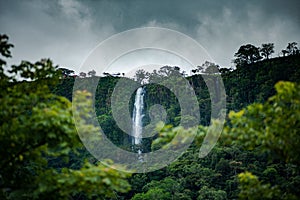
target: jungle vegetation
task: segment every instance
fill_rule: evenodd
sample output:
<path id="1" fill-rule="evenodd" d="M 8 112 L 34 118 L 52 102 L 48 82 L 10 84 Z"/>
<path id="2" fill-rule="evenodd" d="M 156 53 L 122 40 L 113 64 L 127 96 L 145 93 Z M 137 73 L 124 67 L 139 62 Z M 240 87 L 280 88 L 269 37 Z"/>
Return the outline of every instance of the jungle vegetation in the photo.
<path id="1" fill-rule="evenodd" d="M 110 99 L 114 89 L 121 77 L 106 73 L 99 77 L 94 70 L 81 73 L 76 77 L 73 70 L 56 66 L 48 59 L 43 59 L 34 63 L 23 61 L 19 64 L 8 67 L 6 62 L 11 56 L 11 45 L 6 35 L 0 35 L 0 81 L 1 85 L 0 98 L 0 156 L 0 199 L 131 199 L 135 200 L 162 199 L 209 199 L 213 200 L 234 199 L 300 199 L 300 186 L 300 147 L 300 55 L 296 43 L 289 43 L 280 57 L 271 57 L 274 52 L 274 44 L 270 43 L 257 47 L 250 44 L 242 45 L 234 57 L 235 69 L 222 68 L 215 64 L 207 62 L 194 68 L 192 76 L 185 77 L 194 88 L 200 110 L 200 122 L 195 140 L 185 153 L 177 160 L 161 170 L 142 174 L 121 172 L 102 165 L 85 149 L 79 138 L 74 124 L 73 115 L 86 113 L 74 113 L 71 102 L 75 100 L 82 105 L 89 105 L 93 98 L 88 90 L 78 91 L 77 99 L 72 99 L 73 87 L 76 78 L 83 85 L 98 81 L 94 98 L 97 119 L 107 137 L 116 145 L 128 151 L 132 150 L 129 136 L 119 128 L 113 118 Z M 180 118 L 180 107 L 177 99 L 169 89 L 154 83 L 148 83 L 146 90 L 145 101 L 146 109 L 158 103 L 165 108 L 167 114 L 166 125 L 159 134 L 142 142 L 144 151 L 152 151 L 169 142 L 176 133 Z M 226 91 L 227 107 L 226 123 L 218 143 L 205 158 L 199 158 L 199 149 L 209 126 L 215 125 L 210 122 L 211 99 L 203 78 L 205 76 L 214 82 L 217 73 L 222 76 Z M 184 75 L 178 66 L 164 66 L 160 70 L 151 72 L 139 71 L 135 75 L 138 83 L 165 77 L 173 73 Z M 79 126 L 88 133 L 100 130 L 82 119 Z M 149 115 L 144 118 L 145 125 L 149 122 Z M 133 96 L 130 101 L 132 109 Z"/>

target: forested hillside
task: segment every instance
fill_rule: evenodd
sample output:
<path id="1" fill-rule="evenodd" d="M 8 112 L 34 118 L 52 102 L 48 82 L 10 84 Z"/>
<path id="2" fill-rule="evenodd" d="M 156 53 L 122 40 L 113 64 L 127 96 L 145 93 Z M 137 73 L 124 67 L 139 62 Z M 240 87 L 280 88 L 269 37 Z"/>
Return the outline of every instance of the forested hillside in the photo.
<path id="1" fill-rule="evenodd" d="M 273 58 L 237 67 L 235 70 L 224 68 L 220 69 L 226 92 L 227 110 L 228 112 L 232 110 L 237 111 L 254 102 L 265 102 L 271 96 L 275 94 L 275 90 L 274 85 L 279 81 L 283 81 L 300 82 L 300 55 L 292 55 L 290 56 Z M 118 134 L 121 131 L 114 122 L 111 110 L 111 96 L 116 85 L 121 77 L 109 76 L 100 77 L 95 96 L 95 105 L 98 118 L 101 126 L 115 144 L 122 145 L 127 136 Z M 145 98 L 147 108 L 157 104 L 163 105 L 167 112 L 168 119 L 167 123 L 177 127 L 179 120 L 180 106 L 177 100 L 170 90 L 158 84 L 147 84 Z M 203 77 L 214 79 L 214 73 L 207 73 L 196 74 L 187 78 L 194 89 L 199 103 L 201 121 L 201 125 L 209 126 L 210 122 L 211 100 L 205 81 Z M 64 78 L 58 86 L 53 90 L 57 94 L 63 96 L 71 100 L 72 98 L 73 87 L 75 78 L 73 76 Z M 171 73 L 180 69 L 167 66 L 162 69 L 163 73 L 157 73 L 164 77 L 165 71 Z M 98 78 L 93 77 L 85 77 L 78 81 L 89 83 Z M 145 116 L 145 123 L 146 125 L 149 117 Z M 149 74 L 148 77 L 153 77 L 157 74 Z M 132 110 L 133 99 L 131 99 L 131 109 Z"/>
<path id="2" fill-rule="evenodd" d="M 236 199 L 241 192 L 240 198 L 251 199 L 248 195 L 254 195 L 253 199 L 276 199 L 281 197 L 286 199 L 295 198 L 299 195 L 297 187 L 300 177 L 297 165 L 286 163 L 285 157 L 281 160 L 275 152 L 263 151 L 261 145 L 256 145 L 247 151 L 242 144 L 232 145 L 236 138 L 232 138 L 228 143 L 222 140 L 205 159 L 198 159 L 198 151 L 199 147 L 196 143 L 176 162 L 161 170 L 146 174 L 136 174 L 129 180 L 132 186 L 132 190 L 121 198 L 146 199 L 154 198 L 163 199 Z M 235 70 L 221 69 L 223 79 L 227 95 L 227 111 L 238 111 L 253 103 L 266 103 L 273 102 L 269 98 L 276 94 L 275 84 L 280 81 L 291 81 L 299 84 L 300 78 L 300 55 L 291 55 L 284 57 L 278 57 L 239 66 Z M 110 98 L 119 77 L 108 76 L 101 78 L 97 89 L 96 104 L 100 124 L 104 131 L 114 143 L 126 149 L 130 149 L 127 135 L 122 132 L 114 122 L 110 108 Z M 178 125 L 178 116 L 180 112 L 180 106 L 169 90 L 161 86 L 153 84 L 146 86 L 146 105 L 159 104 L 166 108 L 168 116 L 168 123 L 174 126 Z M 202 76 L 215 77 L 212 73 L 196 74 L 187 78 L 194 88 L 198 99 L 201 115 L 201 124 L 205 126 L 209 125 L 211 104 L 209 94 Z M 60 86 L 56 88 L 57 92 L 62 95 L 69 94 L 68 98 L 71 99 L 72 84 L 75 79 L 71 77 L 63 80 Z M 144 149 L 150 150 L 152 139 L 143 142 Z M 283 122 L 287 120 L 283 114 L 278 114 L 277 119 Z M 249 136 L 249 140 L 262 140 L 257 136 Z M 263 120 L 260 113 L 255 120 Z M 247 129 L 243 129 L 247 141 Z M 280 128 L 274 127 L 277 131 L 285 131 Z M 297 138 L 299 133 L 295 128 Z M 251 173 L 240 174 L 247 171 Z M 295 122 L 300 123 L 298 118 Z M 261 135 L 264 132 L 262 128 Z"/>
<path id="3" fill-rule="evenodd" d="M 200 123 L 195 141 L 180 158 L 163 169 L 147 173 L 136 173 L 130 174 L 114 170 L 104 166 L 91 156 L 78 139 L 72 116 L 84 113 L 72 113 L 71 106 L 74 82 L 76 78 L 83 85 L 94 83 L 98 80 L 94 101 L 97 118 L 104 132 L 113 143 L 127 151 L 135 151 L 131 138 L 120 129 L 113 118 L 111 107 L 111 96 L 117 83 L 121 78 L 107 74 L 100 77 L 91 72 L 88 77 L 82 73 L 78 77 L 70 76 L 70 71 L 59 69 L 49 60 L 42 60 L 36 63 L 24 62 L 7 72 L 5 59 L 11 55 L 10 51 L 11 45 L 6 36 L 1 35 L 1 94 L 1 107 L 0 144 L 1 148 L 0 177 L 1 199 L 132 199 L 137 200 L 160 199 L 287 199 L 300 199 L 300 171 L 299 155 L 300 135 L 300 58 L 299 51 L 290 51 L 283 57 L 269 58 L 268 51 L 249 58 L 242 54 L 236 54 L 236 69 L 219 68 L 226 89 L 227 109 L 226 123 L 222 135 L 214 149 L 204 158 L 199 158 L 199 148 L 210 124 L 211 99 L 203 77 L 216 81 L 216 73 L 208 67 L 214 63 L 203 69 L 199 65 L 192 76 L 186 77 L 195 92 L 200 107 Z M 177 97 L 168 89 L 153 82 L 145 85 L 145 105 L 146 109 L 156 104 L 162 105 L 167 112 L 166 125 L 157 136 L 142 141 L 141 145 L 144 152 L 152 151 L 168 142 L 179 130 L 185 133 L 185 129 L 175 129 L 180 120 L 180 108 Z M 173 73 L 181 74 L 180 67 L 164 66 L 160 71 L 151 73 L 138 72 L 146 76 L 136 76 L 150 79 L 161 78 Z M 88 105 L 93 99 L 88 91 L 80 91 L 77 100 L 83 106 Z M 79 125 L 87 131 L 100 131 L 95 127 L 91 126 L 83 119 Z M 132 110 L 134 98 L 133 93 L 128 107 Z M 150 120 L 147 114 L 142 123 L 147 124 Z M 260 54 L 266 57 L 263 61 Z"/>

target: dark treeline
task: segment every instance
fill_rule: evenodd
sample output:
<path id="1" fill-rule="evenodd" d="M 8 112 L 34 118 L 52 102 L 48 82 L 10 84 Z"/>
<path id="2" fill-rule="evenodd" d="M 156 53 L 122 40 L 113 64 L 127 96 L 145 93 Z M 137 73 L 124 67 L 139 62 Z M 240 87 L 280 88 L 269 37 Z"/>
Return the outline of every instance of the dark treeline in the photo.
<path id="1" fill-rule="evenodd" d="M 220 71 L 226 91 L 227 111 L 233 110 L 237 111 L 254 102 L 264 102 L 271 96 L 275 94 L 274 85 L 279 81 L 284 81 L 299 82 L 300 72 L 300 58 L 299 54 L 293 55 L 262 60 L 258 62 L 240 65 L 234 70 L 233 69 L 221 68 L 213 63 L 205 62 L 206 66 L 202 65 L 200 73 L 185 78 L 187 78 L 194 90 L 199 104 L 201 120 L 201 125 L 209 126 L 210 122 L 211 99 L 205 82 L 203 76 L 213 79 L 215 71 L 211 70 L 209 74 L 209 67 L 216 66 L 213 69 Z M 113 142 L 120 145 L 123 144 L 125 135 L 121 136 L 113 136 L 122 132 L 114 122 L 111 111 L 111 96 L 116 85 L 121 77 L 107 76 L 103 77 L 88 77 L 79 79 L 83 85 L 93 79 L 99 80 L 98 86 L 96 90 L 95 99 L 95 104 L 97 115 L 102 128 L 108 133 L 110 138 L 115 138 Z M 167 111 L 168 115 L 167 123 L 177 127 L 181 118 L 178 118 L 180 111 L 180 106 L 177 99 L 171 91 L 165 87 L 157 84 L 146 84 L 146 91 L 145 101 L 146 107 L 150 107 L 155 104 L 163 105 Z M 158 72 L 149 73 L 142 70 L 138 71 L 136 79 L 140 82 L 170 75 L 172 73 L 180 73 L 180 67 L 175 67 L 165 66 Z M 55 93 L 66 97 L 72 101 L 73 86 L 75 79 L 74 77 L 63 78 L 61 83 L 55 89 Z M 133 99 L 131 99 L 131 109 L 132 107 Z M 147 115 L 144 122 L 147 123 Z"/>

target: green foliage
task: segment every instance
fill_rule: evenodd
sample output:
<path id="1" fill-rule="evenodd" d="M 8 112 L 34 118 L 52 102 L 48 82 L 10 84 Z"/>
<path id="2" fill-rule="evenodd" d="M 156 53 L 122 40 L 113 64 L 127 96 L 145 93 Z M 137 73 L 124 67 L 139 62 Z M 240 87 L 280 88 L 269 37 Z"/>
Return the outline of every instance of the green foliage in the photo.
<path id="1" fill-rule="evenodd" d="M 275 186 L 273 187 L 269 184 L 263 184 L 259 181 L 257 176 L 254 175 L 249 172 L 245 172 L 238 175 L 239 180 L 240 184 L 239 188 L 241 191 L 239 194 L 239 198 L 243 200 L 243 199 L 248 200 L 271 199 L 281 199 L 280 190 Z"/>
<path id="2" fill-rule="evenodd" d="M 86 162 L 80 170 L 75 170 L 64 168 L 59 173 L 55 170 L 51 169 L 46 170 L 43 174 L 39 176 L 38 181 L 38 189 L 34 192 L 34 196 L 40 199 L 41 198 L 45 199 L 51 196 L 55 193 L 56 198 L 64 199 L 68 199 L 72 195 L 84 194 L 89 199 L 95 198 L 99 199 L 106 198 L 112 198 L 116 196 L 116 191 L 121 192 L 126 192 L 130 189 L 130 185 L 128 183 L 125 179 L 129 175 L 120 172 L 111 168 L 108 168 L 100 164 L 96 166 L 87 162 Z"/>
<path id="3" fill-rule="evenodd" d="M 152 149 L 155 150 L 163 148 L 167 148 L 171 145 L 175 146 L 179 146 L 183 143 L 186 142 L 187 139 L 191 137 L 195 137 L 196 129 L 198 127 L 194 128 L 184 129 L 184 128 L 180 126 L 174 128 L 173 129 L 171 125 L 164 125 L 164 123 L 163 122 L 159 122 L 157 125 L 157 130 L 159 130 L 158 138 L 153 141 L 152 144 Z M 176 139 L 174 138 L 176 135 Z"/>
<path id="4" fill-rule="evenodd" d="M 167 167 L 167 174 L 165 178 L 174 177 L 180 184 L 184 188 L 180 189 L 190 198 L 207 199 L 218 199 L 237 198 L 238 194 L 240 199 L 297 199 L 299 192 L 295 188 L 299 178 L 299 147 L 299 136 L 298 132 L 299 128 L 299 103 L 300 91 L 299 84 L 288 82 L 280 82 L 275 85 L 277 94 L 271 97 L 264 103 L 255 103 L 238 112 L 230 112 L 229 117 L 229 121 L 220 142 L 223 146 L 229 140 L 231 146 L 227 148 L 218 146 L 214 148 L 208 157 L 202 160 L 195 159 L 195 152 L 199 149 L 193 147 L 177 161 Z M 153 148 L 162 148 L 171 141 L 178 132 L 185 133 L 187 131 L 179 127 L 173 128 L 169 126 L 163 126 L 159 137 L 153 143 Z M 207 131 L 207 127 L 199 126 L 195 144 L 200 146 Z M 150 188 L 162 184 L 165 179 L 158 181 L 152 181 L 143 188 Z M 194 188 L 199 188 L 198 196 Z M 258 174 L 261 180 L 251 173 Z M 252 171 L 251 172 L 241 173 L 244 171 Z"/>
<path id="5" fill-rule="evenodd" d="M 277 94 L 269 98 L 268 101 L 262 104 L 257 103 L 249 105 L 244 109 L 238 112 L 229 112 L 230 124 L 225 130 L 225 135 L 229 136 L 231 141 L 236 144 L 244 147 L 248 149 L 259 149 L 266 152 L 274 157 L 279 159 L 287 163 L 285 167 L 289 166 L 293 168 L 292 173 L 292 177 L 283 178 L 274 166 L 269 166 L 260 174 L 266 184 L 259 181 L 257 176 L 255 176 L 250 173 L 242 173 L 239 175 L 240 189 L 241 191 L 239 195 L 241 199 L 295 199 L 300 195 L 291 185 L 286 185 L 286 181 L 296 183 L 293 181 L 299 177 L 299 153 L 300 135 L 299 137 L 300 123 L 300 85 L 289 82 L 278 82 L 275 86 Z"/>
<path id="6" fill-rule="evenodd" d="M 76 99 L 72 99 L 74 79 L 71 75 L 72 70 L 64 68 L 57 70 L 50 60 L 42 60 L 36 63 L 24 62 L 17 66 L 12 66 L 11 72 L 3 70 L 6 63 L 2 57 L 10 57 L 10 47 L 7 36 L 1 35 L 1 52 L 2 52 L 0 73 L 1 89 L 0 95 L 1 107 L 0 143 L 1 147 L 0 176 L 1 199 L 106 199 L 110 198 L 129 199 L 285 199 L 297 199 L 300 195 L 298 187 L 300 183 L 299 166 L 299 105 L 299 92 L 300 62 L 299 51 L 295 43 L 288 44 L 285 57 L 268 58 L 273 52 L 274 44 L 263 44 L 260 49 L 252 45 L 242 46 L 236 54 L 237 69 L 220 69 L 226 90 L 228 102 L 227 109 L 237 111 L 230 113 L 228 124 L 220 141 L 206 157 L 199 159 L 199 149 L 207 132 L 210 122 L 211 100 L 217 97 L 214 95 L 210 96 L 204 78 L 211 83 L 216 82 L 215 74 L 218 66 L 208 61 L 193 71 L 195 75 L 186 78 L 195 91 L 200 110 L 201 124 L 198 128 L 195 142 L 191 146 L 180 158 L 163 169 L 145 174 L 135 174 L 130 178 L 125 174 L 100 165 L 86 150 L 82 148 L 74 127 L 72 116 L 79 120 L 81 128 L 86 134 L 99 130 L 87 122 L 93 97 L 86 91 L 79 92 Z M 183 75 L 179 67 L 164 66 L 159 70 L 152 73 L 138 71 L 136 78 L 139 82 L 149 82 L 146 87 L 145 102 L 146 110 L 156 104 L 162 105 L 167 112 L 166 124 L 158 124 L 159 135 L 141 142 L 146 151 L 168 148 L 167 144 L 180 145 L 184 136 L 192 134 L 192 130 L 187 130 L 182 127 L 177 127 L 181 119 L 179 101 L 170 90 L 156 83 L 162 81 L 169 75 Z M 100 78 L 94 98 L 97 118 L 104 132 L 113 143 L 127 150 L 131 149 L 129 137 L 119 129 L 113 118 L 111 108 L 111 97 L 115 87 L 120 78 L 109 75 Z M 78 81 L 80 86 L 96 85 L 96 71 L 81 74 Z M 72 113 L 68 99 L 77 102 L 78 112 Z M 148 112 L 143 120 L 145 124 L 150 123 Z M 273 89 L 275 83 L 282 80 L 296 82 L 294 83 L 281 82 Z M 129 109 L 132 109 L 133 99 L 131 99 Z M 174 135 L 182 136 L 173 141 Z M 260 54 L 266 58 L 260 62 Z M 195 72 L 206 73 L 201 75 Z"/>
<path id="7" fill-rule="evenodd" d="M 144 193 L 137 194 L 131 199 L 138 199 L 149 200 L 154 198 L 159 199 L 190 199 L 189 196 L 184 194 L 183 188 L 180 183 L 170 177 L 168 177 L 160 181 L 152 181 L 145 186 L 143 187 Z"/>
<path id="8" fill-rule="evenodd" d="M 82 166 L 76 166 L 77 169 L 59 168 L 53 168 L 49 162 L 55 158 L 62 163 L 68 163 L 72 154 L 76 154 L 78 148 L 82 148 L 74 125 L 71 104 L 66 98 L 53 94 L 49 88 L 57 85 L 60 77 L 60 73 L 50 60 L 42 60 L 35 63 L 24 61 L 18 66 L 13 66 L 10 71 L 4 73 L 4 68 L 5 62 L 1 62 L 0 70 L 1 78 L 0 105 L 0 147 L 1 145 L 0 153 L 1 157 L 0 162 L 0 189 L 1 187 L 0 199 L 68 199 L 75 195 L 82 194 L 89 198 L 96 197 L 101 198 L 113 196 L 115 192 L 125 192 L 130 188 L 128 183 L 125 179 L 128 175 L 100 165 L 95 165 L 87 162 Z M 7 38 L 1 36 L 1 56 L 10 57 L 9 47 L 13 46 L 7 43 Z M 78 100 L 81 106 L 89 105 L 88 96 L 88 92 L 82 92 Z M 86 127 L 87 134 L 91 131 L 96 131 L 96 128 L 86 122 L 88 121 L 81 120 L 80 126 Z M 76 116 L 85 115 L 90 111 L 84 110 L 84 113 L 75 113 Z"/>
<path id="9" fill-rule="evenodd" d="M 225 191 L 219 190 L 217 190 L 213 188 L 209 188 L 206 186 L 205 186 L 200 189 L 202 190 L 199 190 L 199 197 L 198 195 L 197 200 L 223 200 L 227 199 L 227 195 Z"/>
<path id="10" fill-rule="evenodd" d="M 197 199 L 200 191 L 205 197 L 199 197 L 204 199 L 210 198 L 237 199 L 239 194 L 250 194 L 249 188 L 245 182 L 240 181 L 238 174 L 248 171 L 257 175 L 257 180 L 253 185 L 254 191 L 265 192 L 258 199 L 266 198 L 295 199 L 300 195 L 296 186 L 299 180 L 299 171 L 295 159 L 290 159 L 286 164 L 286 157 L 279 152 L 273 148 L 282 149 L 290 145 L 278 145 L 282 137 L 295 136 L 299 123 L 297 117 L 299 108 L 293 103 L 299 99 L 298 86 L 289 92 L 284 89 L 275 96 L 270 98 L 277 91 L 272 89 L 278 80 L 284 80 L 299 81 L 299 57 L 295 56 L 276 58 L 250 64 L 251 68 L 242 67 L 222 74 L 229 101 L 229 109 L 237 110 L 252 103 L 249 107 L 254 109 L 250 110 L 244 109 L 240 112 L 236 112 L 238 122 L 231 119 L 217 146 L 211 152 L 205 159 L 198 159 L 199 148 L 207 131 L 207 127 L 199 126 L 195 142 L 189 150 L 178 160 L 159 173 L 159 181 L 154 183 L 158 185 L 166 178 L 170 177 L 180 183 L 183 188 L 183 194 L 188 198 Z M 178 132 L 187 133 L 184 129 L 161 125 L 159 136 L 152 144 L 152 149 L 160 149 L 170 142 Z M 203 80 L 199 74 L 189 78 L 191 84 L 194 88 L 199 102 L 209 102 L 210 98 Z M 153 179 L 157 181 L 157 177 L 149 173 L 143 180 L 140 187 L 136 186 L 133 192 L 135 198 L 145 195 L 151 188 L 147 191 L 142 190 Z M 209 119 L 209 104 L 200 104 L 200 112 Z M 297 137 L 296 135 L 292 154 L 299 155 L 297 145 Z M 267 130 L 273 135 L 271 140 L 265 134 L 267 129 L 264 124 L 272 127 L 272 131 Z M 236 138 L 234 132 L 235 128 L 239 130 L 237 135 L 245 139 Z M 262 146 L 262 142 L 273 144 L 271 150 L 269 145 Z M 275 88 L 286 88 L 279 83 Z M 278 135 L 277 130 L 285 130 L 282 134 Z M 230 146 L 224 147 L 229 139 Z M 299 85 L 295 83 L 287 83 L 287 85 Z M 279 104 L 286 108 L 277 108 Z M 275 112 L 276 109 L 284 112 Z M 261 106 L 266 108 L 260 110 Z M 286 130 L 290 130 L 288 134 Z"/>
<path id="11" fill-rule="evenodd" d="M 154 199 L 163 200 L 170 200 L 172 199 L 170 193 L 166 192 L 162 189 L 158 188 L 155 188 L 150 190 L 145 193 L 140 193 L 135 195 L 132 199 L 133 200 L 150 200 Z"/>
<path id="12" fill-rule="evenodd" d="M 221 74 L 223 79 L 226 91 L 228 104 L 227 105 L 228 110 L 232 110 L 236 111 L 241 109 L 252 103 L 258 102 L 262 102 L 266 101 L 269 97 L 275 95 L 275 91 L 274 86 L 278 81 L 284 81 L 299 82 L 300 78 L 300 55 L 293 55 L 295 56 L 282 57 L 265 60 L 252 64 L 240 66 L 236 66 L 238 68 L 228 73 Z"/>
<path id="13" fill-rule="evenodd" d="M 300 85 L 289 82 L 280 82 L 275 85 L 277 93 L 275 96 L 269 98 L 267 102 L 263 104 L 258 103 L 250 105 L 246 108 L 238 112 L 231 112 L 229 115 L 231 128 L 226 131 L 239 143 L 250 149 L 254 148 L 261 145 L 265 150 L 269 150 L 280 156 L 281 159 L 287 162 L 300 165 L 300 152 L 298 147 L 300 143 L 300 137 L 298 133 L 300 128 Z"/>

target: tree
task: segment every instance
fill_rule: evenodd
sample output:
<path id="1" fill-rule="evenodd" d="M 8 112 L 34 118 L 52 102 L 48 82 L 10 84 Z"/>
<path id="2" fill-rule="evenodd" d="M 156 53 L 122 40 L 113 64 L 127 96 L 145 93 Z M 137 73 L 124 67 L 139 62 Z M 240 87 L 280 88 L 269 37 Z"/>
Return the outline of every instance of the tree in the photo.
<path id="1" fill-rule="evenodd" d="M 258 148 L 271 155 L 276 155 L 282 162 L 292 166 L 296 169 L 293 174 L 295 179 L 299 179 L 299 174 L 300 158 L 300 151 L 299 147 L 300 141 L 300 137 L 299 133 L 300 127 L 300 85 L 290 82 L 278 82 L 275 86 L 277 94 L 269 98 L 267 102 L 263 103 L 255 103 L 250 105 L 238 112 L 229 112 L 229 118 L 230 120 L 228 125 L 224 130 L 224 137 L 230 137 L 233 144 L 239 145 L 250 150 Z M 290 188 L 294 183 L 289 186 L 282 186 L 278 183 L 274 183 L 279 185 L 262 184 L 258 179 L 259 178 L 249 173 L 243 173 L 239 175 L 241 193 L 240 194 L 240 199 L 248 199 L 249 195 L 252 197 L 249 199 L 299 199 L 300 193 Z M 274 174 L 274 170 L 265 170 L 263 174 L 265 176 L 270 176 L 270 172 Z M 283 194 L 279 198 L 278 193 Z"/>
<path id="2" fill-rule="evenodd" d="M 92 77 L 96 76 L 96 71 L 94 70 L 92 70 L 88 72 L 88 74 L 91 78 Z"/>
<path id="3" fill-rule="evenodd" d="M 274 54 L 274 43 L 265 43 L 267 44 L 262 44 L 262 47 L 260 49 L 261 55 L 265 57 L 267 59 L 269 59 L 269 57 L 273 52 Z"/>
<path id="4" fill-rule="evenodd" d="M 219 70 L 222 75 L 228 74 L 233 71 L 232 70 L 231 68 L 230 68 L 222 68 Z"/>
<path id="5" fill-rule="evenodd" d="M 199 193 L 199 197 L 198 195 L 197 200 L 223 200 L 227 199 L 227 195 L 225 191 L 219 190 L 213 189 L 215 188 L 210 188 L 206 186 L 205 186 L 201 188 L 198 193 Z"/>
<path id="6" fill-rule="evenodd" d="M 139 193 L 135 195 L 132 199 L 133 200 L 151 200 L 156 199 L 167 200 L 171 200 L 172 198 L 171 194 L 167 192 L 162 189 L 158 188 L 154 188 L 149 190 L 145 193 Z"/>
<path id="7" fill-rule="evenodd" d="M 3 68 L 6 62 L 2 62 L 0 69 L 1 80 L 0 101 L 0 153 L 1 157 L 0 162 L 0 189 L 1 187 L 0 199 L 68 199 L 80 194 L 84 194 L 87 198 L 104 197 L 112 197 L 115 191 L 124 192 L 129 189 L 129 184 L 125 179 L 128 175 L 106 167 L 100 164 L 95 165 L 85 160 L 84 165 L 79 165 L 72 169 L 60 167 L 58 168 L 51 167 L 49 161 L 54 158 L 68 166 L 67 164 L 71 154 L 75 154 L 82 146 L 77 134 L 74 124 L 72 109 L 71 104 L 66 98 L 53 94 L 48 87 L 55 87 L 59 81 L 60 73 L 50 60 L 44 59 L 35 63 L 24 61 L 19 65 L 12 66 L 12 70 L 5 74 Z M 7 36 L 0 43 L 1 56 L 5 57 L 9 57 L 10 53 L 9 49 L 12 45 L 7 44 Z M 86 92 L 79 93 L 77 101 L 82 102 L 81 105 L 89 107 L 90 103 L 90 94 Z M 93 132 L 99 130 L 82 119 L 79 124 L 86 130 Z M 20 81 L 19 78 L 24 79 L 29 81 Z"/>
<path id="8" fill-rule="evenodd" d="M 293 164 L 300 165 L 300 149 L 296 147 L 300 144 L 300 135 L 297 133 L 300 128 L 300 102 L 298 101 L 300 98 L 300 85 L 290 82 L 278 82 L 275 86 L 277 94 L 269 98 L 265 104 L 255 103 L 250 105 L 238 112 L 230 112 L 229 115 L 231 125 L 233 128 L 227 130 L 234 139 L 236 141 L 248 148 L 252 149 L 258 146 L 262 146 L 266 151 L 271 151 L 279 156 L 282 160 Z"/>
<path id="9" fill-rule="evenodd" d="M 270 184 L 263 184 L 260 180 L 259 182 L 258 177 L 249 172 L 245 172 L 238 175 L 239 183 L 240 183 L 239 187 L 240 191 L 239 195 L 239 199 L 244 200 L 251 200 L 268 199 L 272 200 L 273 199 L 282 199 L 281 196 L 279 188 L 275 186 L 272 187 Z"/>
<path id="10" fill-rule="evenodd" d="M 205 61 L 204 65 L 203 63 L 201 68 L 204 70 L 204 73 L 212 74 L 217 73 L 219 73 L 219 70 L 220 66 L 214 63 L 207 61 Z"/>
<path id="11" fill-rule="evenodd" d="M 10 48 L 11 48 L 14 46 L 8 42 L 8 37 L 9 36 L 0 34 L 0 42 L 1 46 L 0 47 L 0 51 L 2 56 L 7 58 L 11 57 L 11 55 Z M 6 65 L 6 61 L 1 59 L 0 60 L 0 66 L 5 65 Z M 2 70 L 2 68 L 0 69 Z M 0 72 L 2 73 L 2 71 Z"/>
<path id="12" fill-rule="evenodd" d="M 238 52 L 233 55 L 237 58 L 234 61 L 235 64 L 239 66 L 245 64 L 251 64 L 261 59 L 260 52 L 259 53 L 259 48 L 254 46 L 255 45 L 248 44 L 246 45 L 244 45 L 239 48 Z"/>
<path id="13" fill-rule="evenodd" d="M 197 66 L 196 69 L 191 70 L 193 74 L 194 73 L 201 72 L 203 71 L 203 65 L 201 66 Z"/>
<path id="14" fill-rule="evenodd" d="M 163 77 L 168 77 L 172 75 L 180 75 L 180 68 L 176 66 L 174 67 L 168 66 L 164 66 L 160 68 L 158 72 L 159 75 Z"/>
<path id="15" fill-rule="evenodd" d="M 84 72 L 80 72 L 79 76 L 82 78 L 85 78 L 87 74 Z"/>
<path id="16" fill-rule="evenodd" d="M 150 200 L 155 198 L 158 199 L 190 199 L 189 197 L 184 195 L 183 192 L 183 188 L 180 184 L 180 183 L 173 179 L 169 177 L 166 178 L 160 181 L 152 181 L 142 188 L 144 189 L 143 190 L 147 192 L 143 193 L 140 193 L 135 195 L 132 199 L 137 200 L 141 199 L 146 200 Z M 181 198 L 184 197 L 186 198 Z"/>
<path id="17" fill-rule="evenodd" d="M 74 70 L 72 70 L 65 68 L 58 68 L 59 71 L 61 71 L 62 75 L 65 77 L 69 76 L 73 74 L 74 74 Z"/>
<path id="18" fill-rule="evenodd" d="M 103 75 L 106 76 L 113 76 L 111 74 L 107 72 L 103 72 Z"/>
<path id="19" fill-rule="evenodd" d="M 282 53 L 285 58 L 286 54 L 287 56 L 289 52 L 286 50 L 282 50 Z"/>
<path id="20" fill-rule="evenodd" d="M 297 43 L 296 42 L 292 42 L 287 44 L 289 45 L 287 46 L 286 50 L 289 56 L 290 55 L 294 55 L 299 54 L 299 49 L 298 51 Z"/>
<path id="21" fill-rule="evenodd" d="M 137 82 L 139 83 L 143 83 L 143 81 L 148 79 L 150 74 L 143 69 L 138 69 L 140 70 L 137 70 L 134 77 L 135 77 Z"/>

